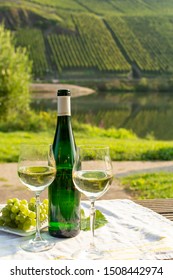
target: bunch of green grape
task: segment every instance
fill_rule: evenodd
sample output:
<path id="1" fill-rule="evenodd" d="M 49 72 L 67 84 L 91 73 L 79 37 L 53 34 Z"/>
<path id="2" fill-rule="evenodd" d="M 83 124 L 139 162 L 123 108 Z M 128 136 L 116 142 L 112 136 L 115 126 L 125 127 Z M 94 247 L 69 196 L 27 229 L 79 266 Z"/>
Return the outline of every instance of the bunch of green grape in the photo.
<path id="1" fill-rule="evenodd" d="M 20 229 L 26 231 L 36 226 L 36 214 L 35 209 L 36 211 L 35 203 L 36 205 L 36 200 L 33 196 L 28 203 L 28 201 L 24 199 L 20 200 L 16 198 L 9 199 L 7 200 L 7 204 L 3 207 L 1 211 L 0 222 L 0 226 L 8 226 L 8 227 Z M 40 206 L 40 221 L 42 222 L 48 218 L 48 199 L 44 199 Z"/>

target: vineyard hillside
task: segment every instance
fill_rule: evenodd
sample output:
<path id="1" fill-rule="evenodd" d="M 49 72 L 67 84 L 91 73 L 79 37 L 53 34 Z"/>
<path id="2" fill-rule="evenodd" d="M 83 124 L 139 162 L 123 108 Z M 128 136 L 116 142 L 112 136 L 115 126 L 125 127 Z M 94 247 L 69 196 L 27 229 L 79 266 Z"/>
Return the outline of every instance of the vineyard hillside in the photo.
<path id="1" fill-rule="evenodd" d="M 173 73 L 173 1 L 169 0 L 82 0 L 34 0 L 0 1 L 0 22 L 13 32 L 16 46 L 22 46 L 27 48 L 29 53 L 30 58 L 33 62 L 33 75 L 34 79 L 53 79 L 93 77 L 127 76 L 131 72 L 146 76 L 169 75 Z"/>

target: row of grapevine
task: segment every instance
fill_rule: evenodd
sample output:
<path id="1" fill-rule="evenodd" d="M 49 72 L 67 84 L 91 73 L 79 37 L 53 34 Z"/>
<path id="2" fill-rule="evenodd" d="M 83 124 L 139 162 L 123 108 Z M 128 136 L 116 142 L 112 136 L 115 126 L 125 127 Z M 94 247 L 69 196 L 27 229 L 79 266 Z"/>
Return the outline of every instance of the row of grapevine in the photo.
<path id="1" fill-rule="evenodd" d="M 172 43 L 169 43 L 169 37 L 171 40 L 172 36 L 173 28 L 173 23 L 171 27 L 172 29 L 171 36 L 165 36 L 164 32 L 160 32 L 159 27 L 160 29 L 160 23 L 158 22 L 163 22 L 163 20 L 165 24 L 165 18 L 153 17 L 147 17 L 143 18 L 133 17 L 133 21 L 130 17 L 127 20 L 128 25 L 133 31 L 136 37 L 137 37 L 139 41 L 147 51 L 152 59 L 153 63 L 153 69 L 150 70 L 161 70 L 166 71 L 172 68 L 173 68 L 173 54 L 172 56 L 173 50 Z M 142 32 L 142 37 L 141 35 Z"/>
<path id="2" fill-rule="evenodd" d="M 160 69 L 165 71 L 173 70 L 173 40 L 172 36 L 173 28 L 173 24 L 170 19 L 168 16 L 168 18 L 158 17 L 146 17 L 148 18 L 143 18 L 139 19 L 139 18 L 128 19 L 129 24 L 133 30 L 136 36 L 138 36 L 140 42 L 143 44 L 150 54 L 153 60 L 157 61 L 158 65 Z M 140 32 L 139 25 L 140 23 L 140 27 L 143 31 L 143 36 L 140 36 Z M 162 24 L 164 27 L 165 32 L 162 29 Z M 147 33 L 146 30 L 150 30 Z M 166 30 L 165 26 L 167 26 Z"/>
<path id="3" fill-rule="evenodd" d="M 146 71 L 159 70 L 157 63 L 155 63 L 150 55 L 143 45 L 140 42 L 138 38 L 134 33 L 129 27 L 126 21 L 121 17 L 112 17 L 114 18 L 109 18 L 108 17 L 107 22 L 117 38 L 120 43 L 122 48 L 126 54 L 130 62 L 131 63 L 135 62 L 135 63 L 141 70 Z"/>
<path id="4" fill-rule="evenodd" d="M 88 18 L 88 16 L 73 16 L 73 20 L 76 27 L 77 32 L 70 34 L 52 34 L 47 37 L 47 41 L 52 52 L 51 59 L 52 63 L 56 64 L 56 67 L 59 73 L 65 69 L 85 69 L 90 68 L 96 69 L 99 71 L 128 71 L 130 67 L 117 46 L 108 30 L 104 24 L 103 21 L 95 17 Z"/>
<path id="5" fill-rule="evenodd" d="M 63 69 L 72 68 L 83 68 L 92 66 L 88 63 L 88 62 L 84 52 L 83 51 L 77 37 L 72 35 L 67 35 L 69 36 L 62 34 L 58 35 L 52 34 L 53 35 L 49 35 L 47 39 L 50 46 L 50 48 L 52 52 L 52 63 L 54 62 L 56 65 L 58 72 L 62 72 Z"/>
<path id="6" fill-rule="evenodd" d="M 85 46 L 85 50 L 87 51 L 89 56 L 91 56 L 94 64 L 101 71 L 120 71 L 124 70 L 125 71 L 129 70 L 129 65 L 121 52 L 115 42 L 112 36 L 106 27 L 104 23 L 100 18 L 87 15 L 81 16 L 75 16 L 74 21 L 78 30 L 81 40 Z"/>
<path id="7" fill-rule="evenodd" d="M 55 64 L 58 71 L 60 73 L 65 69 L 69 69 L 80 68 L 78 69 L 91 67 L 93 66 L 88 63 L 88 60 L 86 56 L 85 58 L 84 48 L 81 47 L 81 43 L 76 36 L 71 35 L 67 35 L 59 34 L 61 35 L 52 34 L 47 37 L 47 40 L 50 47 L 52 53 L 51 60 L 52 64 Z"/>
<path id="8" fill-rule="evenodd" d="M 19 29 L 16 33 L 16 38 L 17 42 L 20 46 L 27 47 L 27 48 L 29 52 L 30 58 L 33 62 L 33 69 L 34 75 L 39 77 L 45 75 L 46 71 L 48 71 L 48 65 L 46 57 L 46 51 L 45 47 L 44 40 L 42 33 L 39 29 Z"/>

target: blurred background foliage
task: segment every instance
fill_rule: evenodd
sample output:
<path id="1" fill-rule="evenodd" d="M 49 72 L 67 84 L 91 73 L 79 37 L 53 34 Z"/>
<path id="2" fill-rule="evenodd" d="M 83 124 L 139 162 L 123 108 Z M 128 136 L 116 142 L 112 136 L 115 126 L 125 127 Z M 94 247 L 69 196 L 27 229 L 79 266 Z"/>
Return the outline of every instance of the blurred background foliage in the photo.
<path id="1" fill-rule="evenodd" d="M 24 114 L 29 110 L 30 96 L 29 89 L 29 85 L 31 78 L 32 64 L 28 57 L 26 50 L 20 47 L 15 48 L 13 40 L 13 36 L 10 31 L 5 29 L 4 25 L 0 25 L 0 120 L 10 121 L 14 120 L 17 115 L 21 118 L 22 114 Z"/>

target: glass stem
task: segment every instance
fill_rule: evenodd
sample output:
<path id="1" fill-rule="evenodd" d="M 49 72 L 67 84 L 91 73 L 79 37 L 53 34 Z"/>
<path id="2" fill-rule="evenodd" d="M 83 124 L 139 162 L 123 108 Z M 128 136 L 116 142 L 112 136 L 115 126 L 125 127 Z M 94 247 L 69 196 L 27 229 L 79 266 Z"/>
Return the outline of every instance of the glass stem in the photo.
<path id="1" fill-rule="evenodd" d="M 91 201 L 90 216 L 90 224 L 91 236 L 90 249 L 94 249 L 95 248 L 94 239 L 94 234 L 95 218 L 95 210 L 94 201 Z"/>
<path id="2" fill-rule="evenodd" d="M 38 193 L 36 193 L 36 232 L 35 236 L 34 241 L 41 241 L 42 239 L 40 233 L 40 197 Z"/>

